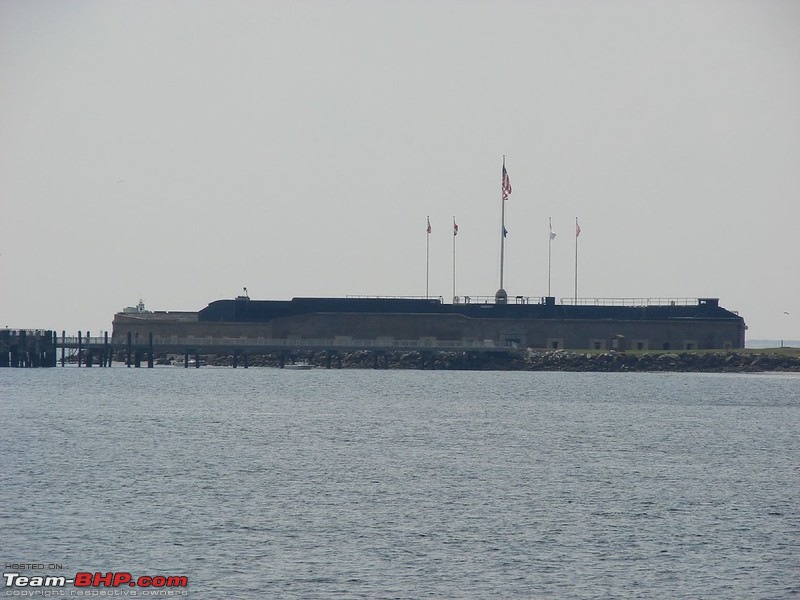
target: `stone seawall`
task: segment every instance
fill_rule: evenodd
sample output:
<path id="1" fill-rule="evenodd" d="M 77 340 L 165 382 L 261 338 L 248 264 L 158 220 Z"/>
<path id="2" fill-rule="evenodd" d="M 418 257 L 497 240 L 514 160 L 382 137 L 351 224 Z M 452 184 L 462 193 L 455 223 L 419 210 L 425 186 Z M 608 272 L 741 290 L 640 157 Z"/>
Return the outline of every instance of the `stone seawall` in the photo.
<path id="1" fill-rule="evenodd" d="M 319 367 L 413 369 L 464 370 L 555 371 L 600 372 L 754 372 L 772 371 L 800 372 L 800 355 L 776 352 L 736 352 L 626 353 L 618 352 L 592 353 L 522 350 L 499 354 L 392 352 L 377 355 L 369 351 L 343 353 L 331 360 L 326 352 L 298 353 L 295 358 Z M 277 367 L 280 363 L 280 355 L 250 355 L 249 366 Z M 232 366 L 233 356 L 211 356 L 206 358 L 206 365 Z M 182 364 L 183 357 L 163 357 L 161 364 Z"/>

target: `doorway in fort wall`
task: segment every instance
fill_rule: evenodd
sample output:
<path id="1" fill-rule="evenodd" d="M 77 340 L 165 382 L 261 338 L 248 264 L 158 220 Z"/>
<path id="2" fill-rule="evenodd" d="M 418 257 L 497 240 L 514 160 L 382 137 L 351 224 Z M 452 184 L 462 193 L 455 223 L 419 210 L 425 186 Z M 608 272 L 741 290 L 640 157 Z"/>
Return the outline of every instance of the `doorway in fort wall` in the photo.
<path id="1" fill-rule="evenodd" d="M 565 347 L 563 338 L 547 338 L 546 343 L 546 348 L 549 350 L 563 350 Z"/>
<path id="2" fill-rule="evenodd" d="M 515 348 L 523 348 L 527 347 L 527 338 L 524 332 L 511 330 L 509 331 L 504 331 L 500 333 L 500 345 L 504 347 Z"/>

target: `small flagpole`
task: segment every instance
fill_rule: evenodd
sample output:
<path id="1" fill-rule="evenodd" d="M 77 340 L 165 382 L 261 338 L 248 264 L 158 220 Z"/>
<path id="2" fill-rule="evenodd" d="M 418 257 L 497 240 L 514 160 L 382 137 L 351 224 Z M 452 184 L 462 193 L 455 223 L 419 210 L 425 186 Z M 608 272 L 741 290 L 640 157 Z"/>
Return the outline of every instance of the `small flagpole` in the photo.
<path id="1" fill-rule="evenodd" d="M 426 299 L 429 298 L 429 254 L 430 240 L 431 228 L 429 216 L 427 218 L 426 241 Z"/>
<path id="2" fill-rule="evenodd" d="M 577 306 L 578 290 L 578 238 L 580 234 L 580 227 L 578 223 L 578 218 L 576 217 L 575 221 L 576 225 L 575 236 L 575 270 L 574 293 L 574 302 Z"/>
<path id="3" fill-rule="evenodd" d="M 551 295 L 551 249 L 553 237 L 552 223 L 552 219 L 550 216 L 549 220 L 548 249 L 548 297 L 552 296 Z"/>
<path id="4" fill-rule="evenodd" d="M 453 216 L 453 297 L 453 302 L 456 303 L 456 236 L 457 238 L 458 227 L 456 223 L 455 216 Z"/>

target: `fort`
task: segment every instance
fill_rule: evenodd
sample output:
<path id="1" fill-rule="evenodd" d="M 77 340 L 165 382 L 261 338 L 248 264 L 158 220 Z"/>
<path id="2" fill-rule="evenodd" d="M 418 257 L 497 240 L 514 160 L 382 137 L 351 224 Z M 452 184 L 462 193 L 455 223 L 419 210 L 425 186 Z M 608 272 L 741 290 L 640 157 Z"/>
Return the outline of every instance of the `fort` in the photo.
<path id="1" fill-rule="evenodd" d="M 406 347 L 495 349 L 530 348 L 553 350 L 573 349 L 658 350 L 731 349 L 744 348 L 746 326 L 742 317 L 720 306 L 717 298 L 681 299 L 580 299 L 558 304 L 553 296 L 536 299 L 517 297 L 499 303 L 496 299 L 462 297 L 447 305 L 439 298 L 383 298 L 377 297 L 299 298 L 283 301 L 252 300 L 244 295 L 234 299 L 214 301 L 198 312 L 146 312 L 142 306 L 115 314 L 113 322 L 113 341 L 120 341 L 130 334 L 140 338 L 151 334 L 162 341 L 194 338 L 221 339 L 307 343 L 319 347 L 363 346 L 368 342 L 389 348 L 399 344 Z"/>

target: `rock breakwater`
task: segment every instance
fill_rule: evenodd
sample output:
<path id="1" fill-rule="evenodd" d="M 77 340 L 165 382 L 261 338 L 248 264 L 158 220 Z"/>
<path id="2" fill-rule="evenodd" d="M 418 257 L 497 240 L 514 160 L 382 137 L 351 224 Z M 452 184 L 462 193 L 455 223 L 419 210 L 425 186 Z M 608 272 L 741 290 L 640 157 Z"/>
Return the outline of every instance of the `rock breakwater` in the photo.
<path id="1" fill-rule="evenodd" d="M 561 371 L 596 372 L 756 372 L 772 371 L 800 372 L 800 355 L 796 353 L 773 352 L 721 351 L 717 352 L 641 353 L 609 352 L 595 353 L 560 351 L 543 351 L 530 349 L 488 354 L 438 352 L 434 353 L 408 352 L 394 352 L 377 354 L 367 351 L 343 353 L 332 358 L 326 352 L 302 353 L 294 358 L 318 367 L 457 370 Z M 276 367 L 280 365 L 280 355 L 252 355 L 248 360 L 251 367 L 261 366 Z M 233 356 L 209 356 L 206 361 L 209 365 L 232 366 Z M 161 364 L 182 365 L 182 357 L 165 357 Z"/>

